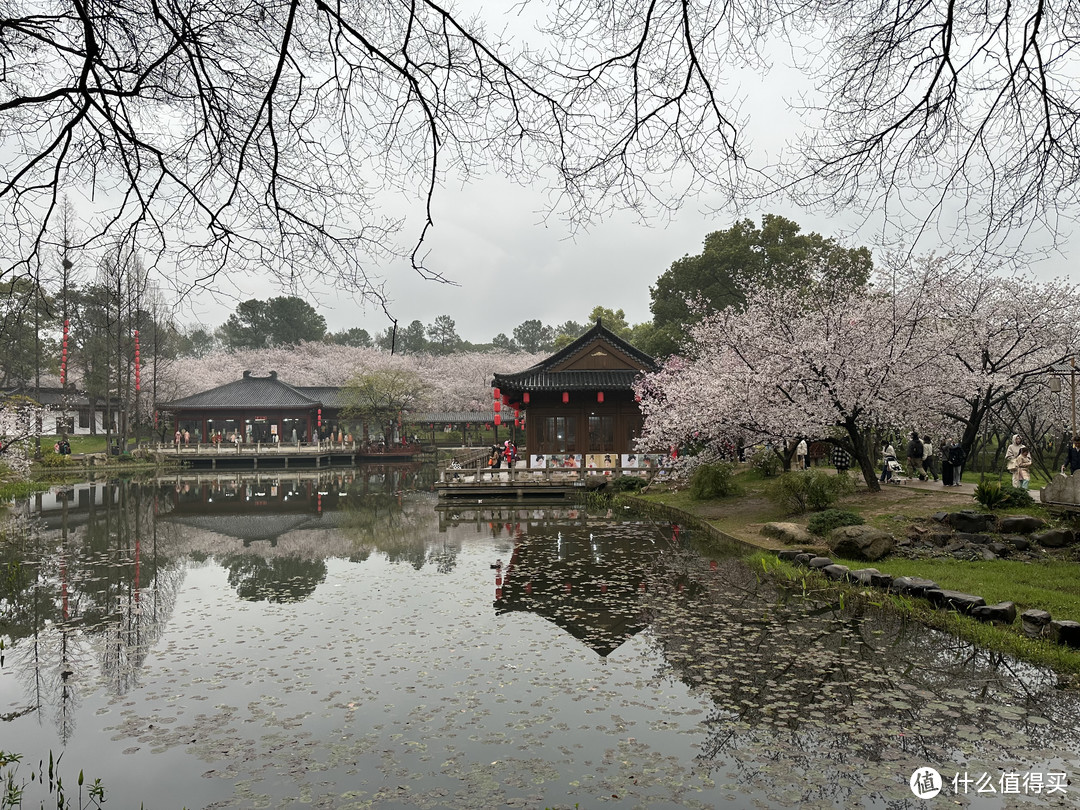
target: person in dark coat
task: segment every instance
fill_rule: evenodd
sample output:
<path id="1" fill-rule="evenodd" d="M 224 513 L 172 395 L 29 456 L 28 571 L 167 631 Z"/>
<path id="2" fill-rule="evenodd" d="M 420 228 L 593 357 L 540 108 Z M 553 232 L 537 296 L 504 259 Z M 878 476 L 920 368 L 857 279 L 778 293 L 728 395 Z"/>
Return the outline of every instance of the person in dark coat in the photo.
<path id="1" fill-rule="evenodd" d="M 1080 435 L 1073 438 L 1072 446 L 1068 449 L 1067 462 L 1070 470 L 1070 474 L 1075 474 L 1080 467 Z"/>
<path id="2" fill-rule="evenodd" d="M 842 447 L 838 445 L 834 445 L 832 455 L 832 461 L 838 473 L 845 473 L 850 467 L 851 458 L 848 452 Z"/>
<path id="3" fill-rule="evenodd" d="M 961 482 L 963 467 L 965 456 L 962 445 L 958 442 L 953 442 L 945 446 L 942 457 L 942 481 L 944 486 L 959 486 Z"/>

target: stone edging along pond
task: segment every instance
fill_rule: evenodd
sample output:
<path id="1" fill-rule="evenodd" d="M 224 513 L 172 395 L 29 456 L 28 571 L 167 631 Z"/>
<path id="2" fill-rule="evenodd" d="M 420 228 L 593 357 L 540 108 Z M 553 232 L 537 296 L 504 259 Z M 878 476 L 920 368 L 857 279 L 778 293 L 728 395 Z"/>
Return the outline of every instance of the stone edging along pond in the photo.
<path id="1" fill-rule="evenodd" d="M 880 588 L 888 592 L 923 598 L 935 607 L 955 611 L 986 622 L 1007 625 L 1015 623 L 1017 612 L 1014 602 L 1005 602 L 989 605 L 979 596 L 940 588 L 934 581 L 925 578 L 904 576 L 895 578 L 874 568 L 851 570 L 846 566 L 833 563 L 829 557 L 798 548 L 778 550 L 753 544 L 716 528 L 703 519 L 683 510 L 630 496 L 625 498 L 635 510 L 672 520 L 703 534 L 711 540 L 752 550 L 774 553 L 781 559 L 802 567 L 819 571 L 830 580 L 864 586 Z M 1080 621 L 1054 620 L 1046 610 L 1029 609 L 1020 614 L 1023 634 L 1030 638 L 1045 638 L 1072 648 L 1080 648 Z M 948 522 L 943 512 L 934 518 L 940 522 Z"/>

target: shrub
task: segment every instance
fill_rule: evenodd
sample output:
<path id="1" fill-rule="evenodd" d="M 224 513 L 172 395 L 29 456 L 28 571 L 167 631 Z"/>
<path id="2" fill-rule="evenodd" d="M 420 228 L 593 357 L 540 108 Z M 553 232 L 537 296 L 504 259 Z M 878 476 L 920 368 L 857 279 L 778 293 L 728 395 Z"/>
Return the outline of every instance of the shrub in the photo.
<path id="1" fill-rule="evenodd" d="M 63 468 L 71 465 L 70 456 L 58 454 L 53 452 L 48 452 L 43 454 L 39 462 L 42 467 L 49 468 Z"/>
<path id="2" fill-rule="evenodd" d="M 1001 483 L 997 481 L 983 481 L 976 485 L 974 496 L 975 500 L 988 509 L 992 509 L 1004 507 L 1008 499 L 1007 493 L 1003 491 Z"/>
<path id="3" fill-rule="evenodd" d="M 1006 498 L 1003 506 L 1007 508 L 1017 508 L 1034 505 L 1034 500 L 1028 491 L 1020 488 L 1015 487 L 1010 483 L 1006 482 L 1001 485 L 1001 490 L 1005 494 Z"/>
<path id="4" fill-rule="evenodd" d="M 812 515 L 807 522 L 807 529 L 813 534 L 824 537 L 832 530 L 841 526 L 861 525 L 865 522 L 862 517 L 856 513 L 850 511 L 830 508 Z"/>
<path id="5" fill-rule="evenodd" d="M 751 465 L 761 473 L 763 477 L 773 477 L 781 472 L 783 464 L 782 460 L 771 447 L 765 446 L 759 446 L 752 449 L 748 454 L 748 460 Z"/>
<path id="6" fill-rule="evenodd" d="M 645 486 L 645 480 L 639 477 L 630 475 L 623 475 L 612 478 L 608 484 L 610 490 L 616 493 L 623 492 L 634 492 L 639 491 Z"/>
<path id="7" fill-rule="evenodd" d="M 840 496 L 854 492 L 854 483 L 850 476 L 843 474 L 831 475 L 822 470 L 813 469 L 784 473 L 767 489 L 767 494 L 773 501 L 795 513 L 801 513 L 811 510 L 817 511 L 829 508 Z"/>
<path id="8" fill-rule="evenodd" d="M 695 500 L 704 500 L 718 498 L 736 494 L 738 488 L 734 480 L 734 465 L 727 462 L 718 462 L 709 464 L 703 464 L 695 469 L 690 479 L 689 492 L 691 498 Z"/>

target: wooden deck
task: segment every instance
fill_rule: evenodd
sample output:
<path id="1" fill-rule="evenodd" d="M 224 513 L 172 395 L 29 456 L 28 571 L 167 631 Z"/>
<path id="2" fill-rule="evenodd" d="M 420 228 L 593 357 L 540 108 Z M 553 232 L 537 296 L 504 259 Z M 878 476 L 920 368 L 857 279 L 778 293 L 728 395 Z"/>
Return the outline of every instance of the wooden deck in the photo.
<path id="1" fill-rule="evenodd" d="M 601 487 L 613 477 L 632 475 L 650 479 L 659 471 L 652 469 L 628 468 L 598 469 L 559 468 L 543 469 L 531 469 L 519 466 L 512 469 L 466 468 L 443 468 L 434 488 L 440 498 L 480 499 L 490 497 L 522 500 L 543 498 L 556 500 L 574 498 L 576 494 Z"/>
<path id="2" fill-rule="evenodd" d="M 357 443 L 341 443 L 325 441 L 314 443 L 200 443 L 159 445 L 151 449 L 152 456 L 161 461 L 178 461 L 185 466 L 205 469 L 240 468 L 258 469 L 262 467 L 277 468 L 315 467 L 369 463 L 410 461 L 422 452 L 418 445 L 395 446 L 387 448 L 364 446 Z"/>

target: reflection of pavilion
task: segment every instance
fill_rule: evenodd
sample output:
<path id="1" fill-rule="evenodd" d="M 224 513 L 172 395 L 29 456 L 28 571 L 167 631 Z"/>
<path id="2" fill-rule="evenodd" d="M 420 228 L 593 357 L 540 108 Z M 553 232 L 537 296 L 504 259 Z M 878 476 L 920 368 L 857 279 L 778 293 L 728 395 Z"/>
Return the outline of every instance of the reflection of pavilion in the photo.
<path id="1" fill-rule="evenodd" d="M 163 521 L 241 540 L 245 548 L 255 542 L 266 542 L 274 548 L 282 536 L 302 530 L 336 528 L 349 519 L 343 507 L 350 498 L 361 497 L 401 486 L 401 476 L 413 470 L 404 468 L 389 473 L 380 466 L 377 473 L 366 469 L 335 472 L 276 474 L 255 477 L 241 474 L 221 474 L 177 477 L 174 485 L 165 488 Z"/>
<path id="2" fill-rule="evenodd" d="M 579 525 L 567 523 L 560 527 L 553 524 L 531 527 L 532 534 L 526 535 L 520 523 L 516 528 L 514 549 L 510 561 L 496 571 L 495 609 L 498 614 L 513 611 L 527 611 L 546 619 L 581 641 L 604 658 L 647 625 L 639 603 L 639 596 L 657 553 L 656 546 L 616 534 L 610 524 Z"/>

